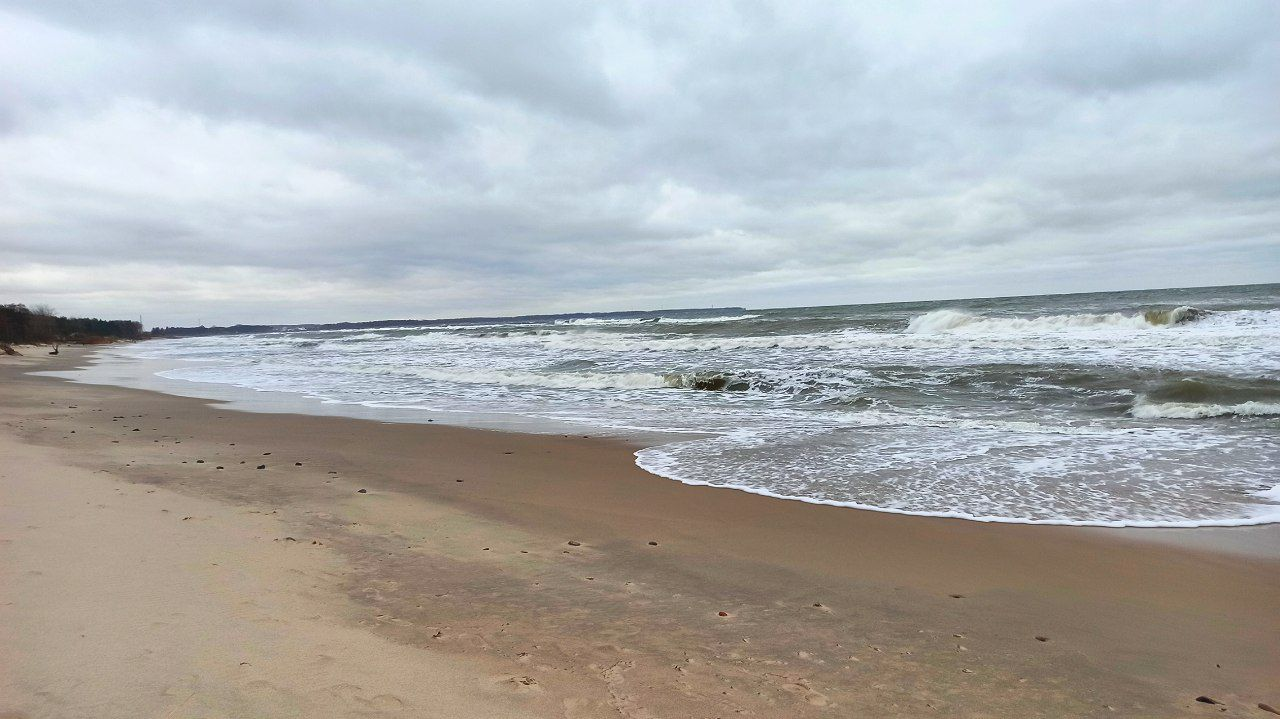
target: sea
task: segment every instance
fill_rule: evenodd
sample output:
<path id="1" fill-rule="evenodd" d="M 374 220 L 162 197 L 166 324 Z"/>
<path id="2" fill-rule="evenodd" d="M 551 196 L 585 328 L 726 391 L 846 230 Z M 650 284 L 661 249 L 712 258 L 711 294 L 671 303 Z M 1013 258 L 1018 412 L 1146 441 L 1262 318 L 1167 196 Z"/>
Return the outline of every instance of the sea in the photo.
<path id="1" fill-rule="evenodd" d="M 777 309 L 724 309 L 585 314 L 438 322 L 425 326 L 283 331 L 142 342 L 120 350 L 129 356 L 167 361 L 164 378 L 294 394 L 329 404 L 355 405 L 465 424 L 475 413 L 511 418 L 513 427 L 535 418 L 588 432 L 648 432 L 657 438 L 634 455 L 640 468 L 672 480 L 808 502 L 890 512 L 996 522 L 1149 527 L 1226 526 L 1280 522 L 1280 284 Z"/>

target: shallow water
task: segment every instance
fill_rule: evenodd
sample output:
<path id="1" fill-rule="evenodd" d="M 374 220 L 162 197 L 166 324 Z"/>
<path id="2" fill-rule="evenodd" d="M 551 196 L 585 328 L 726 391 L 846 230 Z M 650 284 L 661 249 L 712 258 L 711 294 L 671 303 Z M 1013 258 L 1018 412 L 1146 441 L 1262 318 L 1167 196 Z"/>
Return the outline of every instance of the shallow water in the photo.
<path id="1" fill-rule="evenodd" d="M 1267 285 L 919 303 L 788 309 L 656 312 L 637 316 L 547 317 L 369 330 L 295 331 L 146 342 L 124 350 L 131 355 L 180 362 L 164 377 L 292 393 L 366 407 L 470 415 L 538 418 L 590 428 L 690 433 L 690 440 L 656 445 L 636 454 L 640 466 L 669 478 L 823 503 L 996 521 L 1134 526 L 1200 526 L 1280 522 L 1280 285 Z"/>

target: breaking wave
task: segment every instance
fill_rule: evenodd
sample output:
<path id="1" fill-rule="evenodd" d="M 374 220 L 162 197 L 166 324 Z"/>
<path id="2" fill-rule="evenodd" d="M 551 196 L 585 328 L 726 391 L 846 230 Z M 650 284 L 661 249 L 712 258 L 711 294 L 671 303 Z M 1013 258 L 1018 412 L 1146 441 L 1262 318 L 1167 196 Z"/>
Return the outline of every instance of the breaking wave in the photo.
<path id="1" fill-rule="evenodd" d="M 1164 382 L 1140 394 L 1128 412 L 1132 417 L 1143 419 L 1197 419 L 1226 416 L 1238 416 L 1242 417 L 1280 415 L 1280 382 L 1269 379 L 1253 379 L 1216 377 L 1211 379 L 1205 378 L 1184 378 L 1180 380 Z"/>
<path id="2" fill-rule="evenodd" d="M 1280 415 L 1280 403 L 1249 401 L 1231 405 L 1184 402 L 1168 402 L 1152 403 L 1141 401 L 1133 406 L 1130 412 L 1134 417 L 1142 419 L 1199 419 L 1224 416 L 1265 416 Z"/>
<path id="3" fill-rule="evenodd" d="M 1207 311 L 1187 306 L 1170 309 L 1155 309 L 1132 315 L 1121 313 L 1048 315 L 1031 318 L 1005 317 L 985 317 L 951 309 L 936 310 L 912 319 L 905 330 L 909 333 L 928 334 L 955 331 L 978 334 L 1007 334 L 1068 331 L 1079 329 L 1112 328 L 1146 329 L 1181 324 L 1198 320 L 1208 315 Z"/>

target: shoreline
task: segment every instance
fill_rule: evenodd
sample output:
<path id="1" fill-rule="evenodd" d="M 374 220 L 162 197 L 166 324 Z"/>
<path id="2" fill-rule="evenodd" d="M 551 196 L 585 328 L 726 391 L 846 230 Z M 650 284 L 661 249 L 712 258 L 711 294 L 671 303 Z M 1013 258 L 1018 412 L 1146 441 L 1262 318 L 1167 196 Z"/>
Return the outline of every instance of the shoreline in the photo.
<path id="1" fill-rule="evenodd" d="M 544 436 L 564 435 L 618 442 L 632 454 L 638 469 L 650 477 L 691 486 L 752 494 L 772 500 L 803 503 L 816 506 L 921 518 L 1041 527 L 1064 527 L 1129 541 L 1153 541 L 1216 552 L 1226 552 L 1280 560 L 1280 520 L 1265 519 L 1182 525 L 1136 523 L 1114 524 L 1067 521 L 1041 521 L 910 512 L 853 503 L 828 502 L 802 497 L 780 495 L 745 486 L 717 485 L 672 478 L 646 468 L 638 459 L 638 451 L 663 444 L 715 435 L 609 428 L 572 424 L 544 418 L 505 414 L 466 413 L 335 402 L 293 392 L 253 389 L 239 386 L 161 377 L 156 373 L 185 366 L 180 362 L 116 356 L 102 357 L 102 347 L 84 348 L 81 364 L 46 375 L 75 383 L 114 386 L 212 402 L 234 411 L 258 413 L 335 417 L 387 423 L 422 424 L 504 433 Z"/>
<path id="2" fill-rule="evenodd" d="M 647 474 L 631 461 L 634 445 L 611 439 L 506 433 L 446 426 L 302 415 L 235 412 L 216 402 L 26 375 L 26 371 L 68 368 L 84 357 L 78 349 L 64 357 L 1 365 L 7 431 L 69 465 L 104 474 L 124 486 L 147 486 L 224 505 L 279 513 L 344 561 L 343 586 L 357 627 L 404 646 L 458 663 L 495 662 L 529 672 L 519 700 L 543 715 L 710 715 L 733 707 L 762 716 L 846 715 L 915 716 L 933 709 L 950 716 L 1105 716 L 1200 716 L 1211 707 L 1193 701 L 1200 693 L 1256 713 L 1257 702 L 1280 703 L 1267 681 L 1280 673 L 1271 639 L 1280 631 L 1280 561 L 1165 536 L 1153 543 L 1138 535 L 1215 530 L 1122 530 L 984 523 L 815 505 L 681 483 Z M 1224 530 L 1258 535 L 1244 544 L 1273 549 L 1274 531 Z M 575 714 L 562 709 L 570 698 L 589 708 Z"/>

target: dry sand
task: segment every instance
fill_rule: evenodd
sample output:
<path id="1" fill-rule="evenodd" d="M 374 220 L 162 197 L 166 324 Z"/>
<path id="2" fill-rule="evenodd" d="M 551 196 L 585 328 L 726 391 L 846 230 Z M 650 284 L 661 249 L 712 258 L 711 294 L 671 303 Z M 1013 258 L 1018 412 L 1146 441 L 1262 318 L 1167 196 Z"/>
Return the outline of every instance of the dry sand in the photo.
<path id="1" fill-rule="evenodd" d="M 66 347 L 62 356 L 0 359 L 0 717 L 205 717 L 426 716 L 453 717 L 1087 717 L 1269 716 L 1257 704 L 1280 705 L 1280 563 L 1274 558 L 1131 540 L 1130 534 L 920 518 L 810 505 L 670 482 L 638 471 L 624 442 L 296 415 L 237 413 L 200 400 L 25 375 L 26 370 L 72 367 L 82 351 Z M 1245 544 L 1275 542 L 1274 527 L 1237 531 Z"/>

